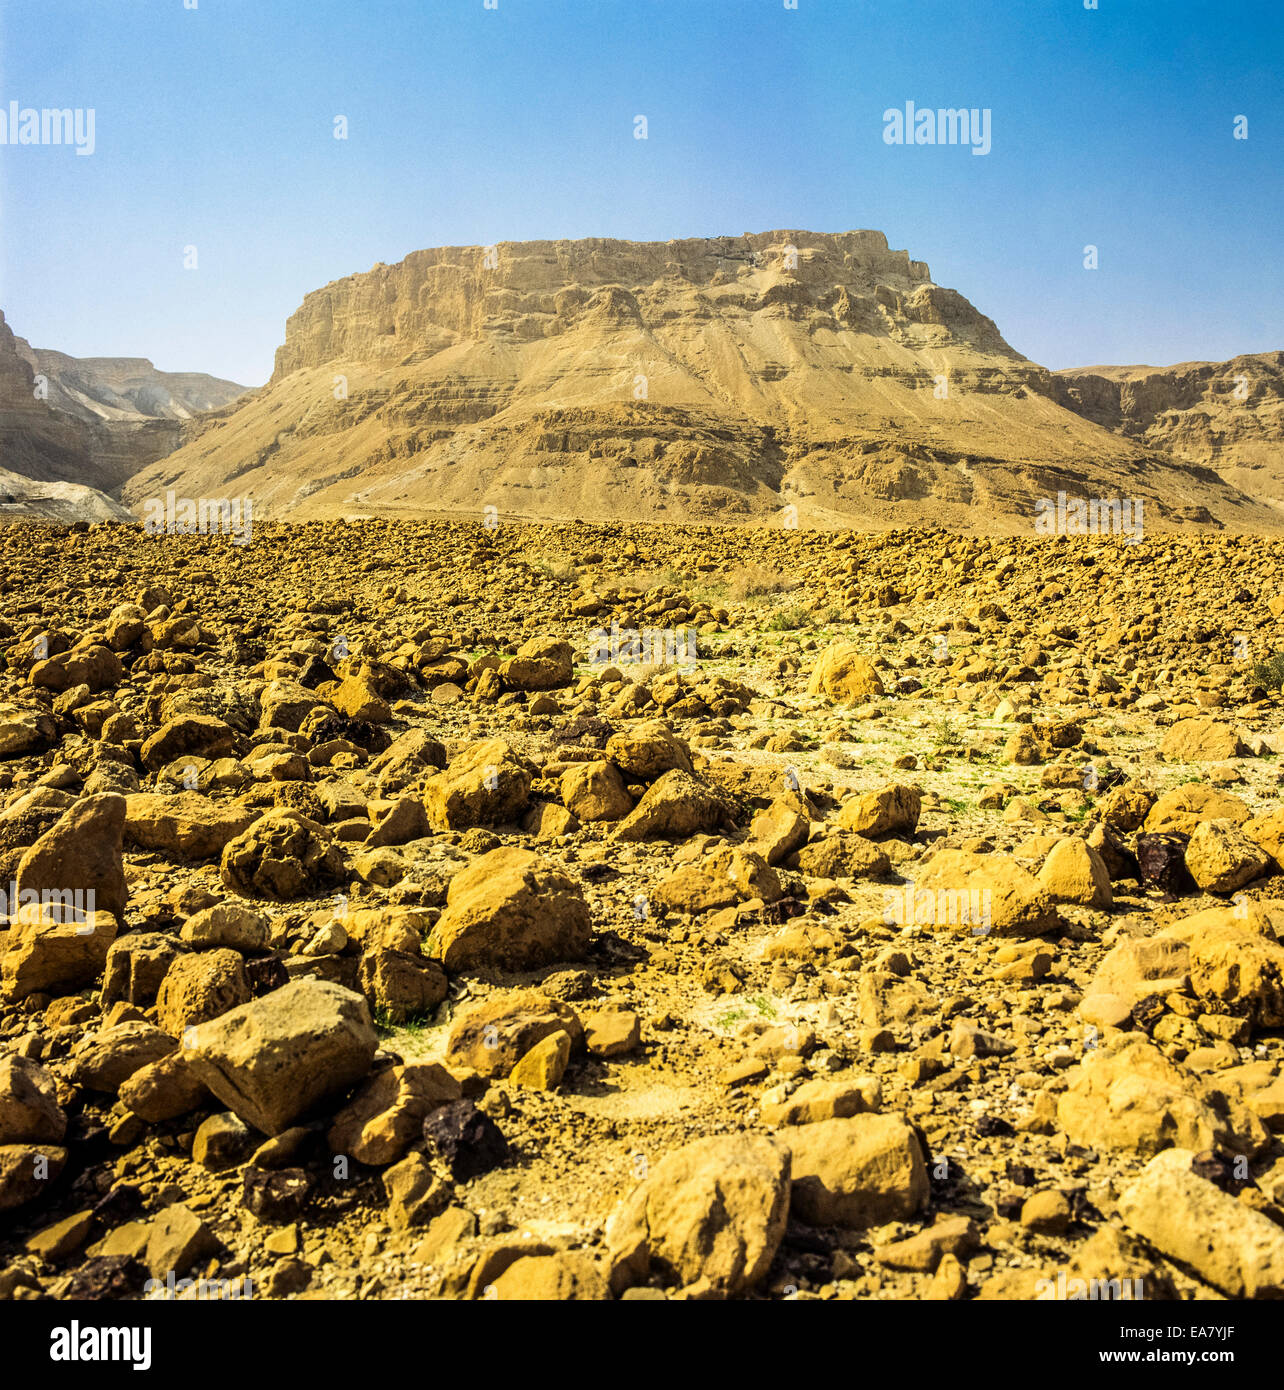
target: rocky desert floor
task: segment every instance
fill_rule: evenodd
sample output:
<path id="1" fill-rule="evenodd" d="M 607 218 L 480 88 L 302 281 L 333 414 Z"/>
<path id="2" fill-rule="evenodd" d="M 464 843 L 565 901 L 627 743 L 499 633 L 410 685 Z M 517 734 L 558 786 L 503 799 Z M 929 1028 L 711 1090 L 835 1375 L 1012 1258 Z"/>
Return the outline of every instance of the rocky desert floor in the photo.
<path id="1" fill-rule="evenodd" d="M 1242 1299 L 1284 1294 L 1284 813 L 1280 769 L 1284 543 L 1251 538 L 966 539 L 933 529 L 886 533 L 360 521 L 255 527 L 251 544 L 114 525 L 0 530 L 0 875 L 10 916 L 0 935 L 0 1298 L 210 1298 Z"/>

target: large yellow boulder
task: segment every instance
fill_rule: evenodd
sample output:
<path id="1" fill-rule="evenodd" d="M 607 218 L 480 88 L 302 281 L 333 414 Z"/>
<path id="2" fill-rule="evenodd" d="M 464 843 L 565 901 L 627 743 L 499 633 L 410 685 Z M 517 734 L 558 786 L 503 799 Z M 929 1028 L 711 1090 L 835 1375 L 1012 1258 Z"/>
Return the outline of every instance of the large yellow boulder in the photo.
<path id="1" fill-rule="evenodd" d="M 825 696 L 833 701 L 850 704 L 864 702 L 884 694 L 884 686 L 874 666 L 855 644 L 843 641 L 835 641 L 828 646 L 813 669 L 808 686 L 808 694 Z"/>

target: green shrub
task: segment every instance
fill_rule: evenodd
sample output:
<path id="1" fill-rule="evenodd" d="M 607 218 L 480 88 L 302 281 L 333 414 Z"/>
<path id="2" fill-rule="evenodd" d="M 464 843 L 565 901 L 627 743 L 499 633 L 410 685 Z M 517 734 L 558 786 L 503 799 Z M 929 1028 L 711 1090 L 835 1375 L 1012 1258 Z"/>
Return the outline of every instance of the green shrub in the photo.
<path id="1" fill-rule="evenodd" d="M 1267 691 L 1277 691 L 1284 687 L 1284 650 L 1273 653 L 1264 659 L 1256 662 L 1252 669 L 1252 678 Z"/>

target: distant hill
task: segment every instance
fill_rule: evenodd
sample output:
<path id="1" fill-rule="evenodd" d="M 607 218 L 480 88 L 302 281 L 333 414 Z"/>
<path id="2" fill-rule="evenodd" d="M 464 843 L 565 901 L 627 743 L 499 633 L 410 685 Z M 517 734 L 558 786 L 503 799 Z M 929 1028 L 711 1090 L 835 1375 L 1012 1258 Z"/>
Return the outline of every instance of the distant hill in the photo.
<path id="1" fill-rule="evenodd" d="M 110 496 L 135 472 L 180 447 L 187 424 L 201 412 L 234 400 L 247 388 L 200 373 L 161 373 L 147 359 L 75 358 L 56 351 L 32 348 L 24 339 L 15 337 L 0 311 L 0 520 L 43 515 L 55 520 L 130 519 L 133 515 Z"/>

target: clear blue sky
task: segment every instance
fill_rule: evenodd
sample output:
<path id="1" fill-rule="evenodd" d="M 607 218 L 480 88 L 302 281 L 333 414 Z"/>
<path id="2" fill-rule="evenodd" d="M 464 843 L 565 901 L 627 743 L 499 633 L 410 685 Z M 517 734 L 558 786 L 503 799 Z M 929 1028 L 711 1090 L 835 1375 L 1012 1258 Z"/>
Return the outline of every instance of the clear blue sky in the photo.
<path id="1" fill-rule="evenodd" d="M 1048 366 L 1179 361 L 1284 347 L 1281 211 L 1284 207 L 1284 7 L 1279 0 L 1102 0 L 1094 12 L 1078 0 L 803 0 L 791 11 L 779 0 L 503 0 L 491 11 L 479 0 L 197 0 L 48 0 L 3 6 L 0 105 L 95 108 L 95 154 L 32 145 L 0 147 L 0 304 L 17 334 L 76 355 L 148 355 L 163 369 L 203 370 L 255 385 L 266 379 L 287 317 L 311 288 L 426 246 L 596 235 L 645 240 L 783 229 L 877 228 L 991 316 L 1015 348 Z M 882 113 L 904 105 L 991 108 L 993 151 L 885 145 Z M 1100 247 L 1100 270 L 1082 269 L 1086 243 Z M 182 269 L 185 245 L 198 247 L 199 270 Z M 333 139 L 335 115 L 349 118 L 350 139 Z M 1231 138 L 1235 116 L 1248 116 L 1248 140 Z M 632 138 L 636 114 L 648 117 L 649 139 Z"/>

